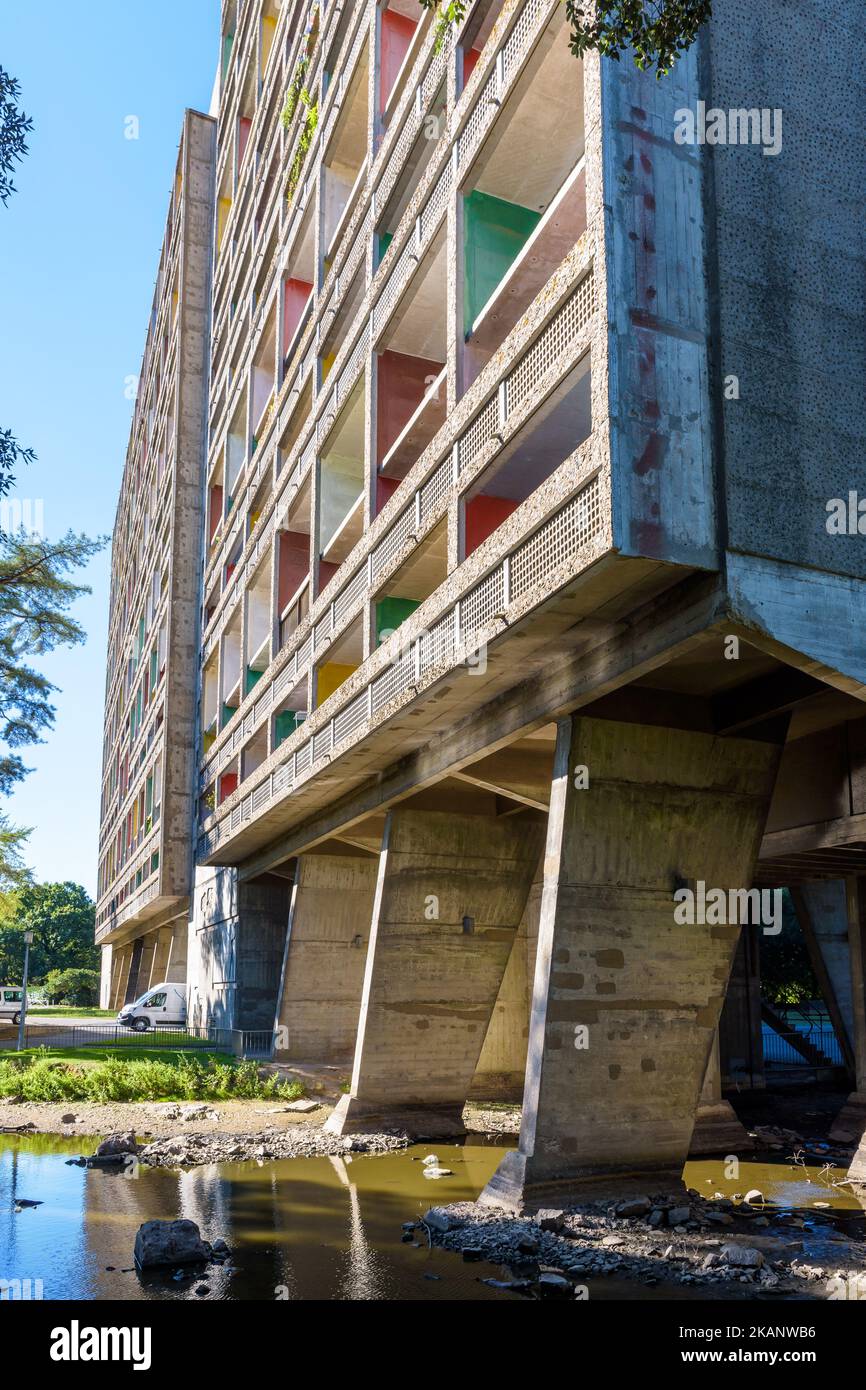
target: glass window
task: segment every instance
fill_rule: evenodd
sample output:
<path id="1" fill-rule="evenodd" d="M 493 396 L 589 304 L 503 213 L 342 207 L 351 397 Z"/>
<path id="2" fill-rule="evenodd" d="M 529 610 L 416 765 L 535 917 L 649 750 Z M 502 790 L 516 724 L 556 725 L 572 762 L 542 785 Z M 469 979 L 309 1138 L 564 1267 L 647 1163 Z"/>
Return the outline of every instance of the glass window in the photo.
<path id="1" fill-rule="evenodd" d="M 23 994 L 22 990 L 8 989 L 4 991 L 5 1002 L 22 1002 Z"/>
<path id="2" fill-rule="evenodd" d="M 145 1007 L 160 1008 L 164 1006 L 166 1002 L 167 996 L 166 992 L 162 992 L 151 995 L 145 1002 Z"/>

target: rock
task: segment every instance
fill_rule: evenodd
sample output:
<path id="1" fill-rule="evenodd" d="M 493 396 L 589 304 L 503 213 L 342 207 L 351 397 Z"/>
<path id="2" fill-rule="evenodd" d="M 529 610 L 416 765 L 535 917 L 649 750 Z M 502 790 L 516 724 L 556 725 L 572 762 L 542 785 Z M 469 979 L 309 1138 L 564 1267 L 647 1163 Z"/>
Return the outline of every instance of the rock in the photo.
<path id="1" fill-rule="evenodd" d="M 639 1218 L 645 1216 L 651 1211 L 652 1205 L 648 1198 L 642 1197 L 620 1203 L 616 1209 L 616 1216 L 625 1219 Z"/>
<path id="2" fill-rule="evenodd" d="M 60 1122 L 62 1124 L 74 1124 L 77 1119 L 77 1115 L 69 1113 L 62 1116 Z"/>
<path id="3" fill-rule="evenodd" d="M 422 1162 L 424 1166 L 439 1166 L 439 1157 L 433 1154 L 430 1154 L 423 1159 Z"/>
<path id="4" fill-rule="evenodd" d="M 230 1248 L 227 1243 L 223 1238 L 219 1238 L 212 1244 L 212 1251 L 216 1254 L 228 1256 L 231 1253 Z"/>
<path id="5" fill-rule="evenodd" d="M 518 1237 L 517 1248 L 520 1253 L 524 1255 L 534 1255 L 538 1253 L 540 1249 L 540 1241 L 535 1237 L 531 1235 L 527 1235 Z"/>
<path id="6" fill-rule="evenodd" d="M 211 1246 L 201 1239 L 199 1227 L 192 1221 L 185 1218 L 171 1221 L 153 1220 L 143 1223 L 138 1230 L 135 1241 L 134 1256 L 136 1264 L 141 1268 L 205 1262 L 210 1258 Z"/>
<path id="7" fill-rule="evenodd" d="M 101 1159 L 110 1158 L 121 1159 L 127 1155 L 140 1153 L 140 1147 L 137 1143 L 133 1131 L 122 1133 L 114 1133 L 109 1135 L 99 1145 L 94 1156 Z"/>
<path id="8" fill-rule="evenodd" d="M 648 1218 L 648 1223 L 651 1228 L 658 1228 L 662 1224 L 664 1217 L 664 1211 L 660 1208 L 654 1208 L 651 1212 Z"/>
<path id="9" fill-rule="evenodd" d="M 702 1218 L 708 1222 L 719 1225 L 728 1225 L 733 1224 L 733 1217 L 729 1214 L 725 1212 L 715 1211 L 705 1211 Z"/>
<path id="10" fill-rule="evenodd" d="M 195 1287 L 195 1294 L 200 1297 L 204 1297 L 209 1294 L 210 1290 L 208 1285 L 203 1284 Z"/>
<path id="11" fill-rule="evenodd" d="M 719 1253 L 721 1258 L 728 1264 L 737 1268 L 752 1269 L 757 1269 L 763 1266 L 764 1260 L 763 1256 L 759 1250 L 753 1247 L 741 1245 L 730 1242 L 723 1245 Z"/>
<path id="12" fill-rule="evenodd" d="M 609 1235 L 602 1238 L 601 1245 L 604 1247 L 611 1248 L 615 1248 L 624 1244 L 624 1240 L 623 1237 L 616 1235 Z"/>
<path id="13" fill-rule="evenodd" d="M 425 1178 L 432 1179 L 439 1179 L 444 1177 L 453 1175 L 453 1171 L 448 1169 L 425 1164 L 423 1168 L 423 1174 Z"/>
<path id="14" fill-rule="evenodd" d="M 285 1108 L 287 1111 L 306 1114 L 314 1111 L 319 1108 L 319 1102 L 312 1099 L 302 1098 L 288 1104 Z"/>
<path id="15" fill-rule="evenodd" d="M 539 1293 L 542 1298 L 570 1298 L 573 1286 L 570 1281 L 561 1274 L 553 1272 L 544 1272 L 539 1276 L 538 1283 Z"/>
<path id="16" fill-rule="evenodd" d="M 685 1224 L 690 1218 L 691 1212 L 689 1206 L 677 1206 L 669 1209 L 667 1214 L 668 1218 L 668 1225 L 674 1227 Z"/>
<path id="17" fill-rule="evenodd" d="M 744 1198 L 744 1203 L 757 1203 L 765 1204 L 765 1198 L 762 1192 L 757 1189 L 751 1189 L 746 1194 Z"/>
<path id="18" fill-rule="evenodd" d="M 449 1214 L 441 1209 L 435 1207 L 428 1210 L 422 1219 L 423 1223 L 432 1230 L 441 1233 L 446 1233 L 453 1229 L 452 1219 Z"/>
<path id="19" fill-rule="evenodd" d="M 481 1261 L 484 1257 L 484 1252 L 482 1248 L 478 1247 L 464 1247 L 462 1254 L 464 1262 L 476 1262 Z"/>
<path id="20" fill-rule="evenodd" d="M 188 1122 L 194 1119 L 206 1117 L 210 1108 L 206 1103 L 196 1103 L 192 1104 L 185 1104 L 181 1110 L 181 1115 L 184 1122 Z"/>
<path id="21" fill-rule="evenodd" d="M 565 1213 L 559 1209 L 540 1209 L 535 1215 L 534 1220 L 535 1224 L 543 1231 L 552 1232 L 559 1232 L 563 1226 Z"/>

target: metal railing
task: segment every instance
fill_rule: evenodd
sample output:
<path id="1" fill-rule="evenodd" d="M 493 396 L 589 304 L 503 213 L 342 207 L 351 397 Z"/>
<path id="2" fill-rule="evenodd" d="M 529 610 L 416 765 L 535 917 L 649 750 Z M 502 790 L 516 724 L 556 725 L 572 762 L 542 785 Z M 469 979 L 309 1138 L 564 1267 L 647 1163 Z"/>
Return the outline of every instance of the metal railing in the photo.
<path id="1" fill-rule="evenodd" d="M 275 1044 L 274 1030 L 256 1030 L 234 1029 L 211 1025 L 203 1026 L 195 1025 L 153 1027 L 140 1032 L 114 1023 L 96 1024 L 83 1024 L 58 1020 L 25 1025 L 24 1036 L 25 1049 L 69 1050 L 89 1048 L 102 1051 L 107 1055 L 121 1055 L 125 1049 L 139 1049 L 193 1052 L 217 1052 L 250 1059 L 267 1059 L 273 1056 Z M 10 1053 L 17 1049 L 17 1028 L 0 1026 L 0 1051 Z"/>

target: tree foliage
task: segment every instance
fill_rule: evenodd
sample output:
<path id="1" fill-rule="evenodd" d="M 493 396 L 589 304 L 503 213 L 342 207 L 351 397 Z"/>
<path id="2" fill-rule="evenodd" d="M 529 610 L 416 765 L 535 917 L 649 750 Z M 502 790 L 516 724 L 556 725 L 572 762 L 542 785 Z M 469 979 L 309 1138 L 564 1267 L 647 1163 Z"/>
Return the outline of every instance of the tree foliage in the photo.
<path id="1" fill-rule="evenodd" d="M 25 137 L 32 130 L 32 121 L 17 105 L 20 94 L 19 83 L 0 66 L 0 202 L 6 205 L 11 194 L 16 191 L 11 178 L 15 163 L 21 160 L 28 150 Z M 31 463 L 35 456 L 31 449 L 20 446 L 10 430 L 0 428 L 0 496 L 4 496 L 15 481 L 14 468 L 18 462 Z"/>
<path id="2" fill-rule="evenodd" d="M 26 136 L 32 129 L 32 121 L 17 105 L 20 94 L 20 84 L 0 66 L 0 201 L 6 204 L 10 195 L 16 191 L 11 179 L 15 164 L 28 152 Z"/>
<path id="3" fill-rule="evenodd" d="M 804 937 L 789 893 L 785 891 L 783 898 L 783 918 L 781 931 L 777 936 L 760 935 L 761 992 L 769 1002 L 779 1004 L 796 1004 L 819 998 L 820 992 L 812 967 Z"/>
<path id="4" fill-rule="evenodd" d="M 16 890 L 0 895 L 0 983 L 17 983 L 21 977 L 24 953 L 23 932 L 30 929 L 35 933 L 30 956 L 30 974 L 34 982 L 42 981 L 51 971 L 92 971 L 98 968 L 99 951 L 94 942 L 95 906 L 84 888 L 73 882 L 40 884 L 29 883 Z"/>
<path id="5" fill-rule="evenodd" d="M 52 970 L 47 973 L 43 982 L 44 993 L 49 1003 L 73 1006 L 92 1006 L 98 1004 L 100 984 L 100 972 L 94 969 L 71 968 L 63 970 Z"/>
<path id="6" fill-rule="evenodd" d="M 57 687 L 28 664 L 27 658 L 46 654 L 57 647 L 75 645 L 85 641 L 85 630 L 69 614 L 70 606 L 90 589 L 69 579 L 69 573 L 86 563 L 105 543 L 104 539 L 93 540 L 70 532 L 56 543 L 21 533 L 0 535 L 0 794 L 5 794 L 27 771 L 17 750 L 38 742 L 53 725 L 54 713 L 49 697 Z"/>

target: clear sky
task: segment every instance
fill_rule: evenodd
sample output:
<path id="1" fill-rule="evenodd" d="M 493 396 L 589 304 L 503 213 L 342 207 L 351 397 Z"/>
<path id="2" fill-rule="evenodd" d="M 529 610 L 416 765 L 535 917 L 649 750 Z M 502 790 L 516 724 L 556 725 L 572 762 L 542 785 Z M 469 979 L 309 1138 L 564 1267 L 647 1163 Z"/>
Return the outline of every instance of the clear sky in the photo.
<path id="1" fill-rule="evenodd" d="M 0 212 L 0 424 L 37 453 L 37 463 L 19 470 L 14 496 L 43 502 L 45 531 L 50 537 L 71 528 L 93 535 L 111 532 L 133 404 L 125 395 L 125 381 L 140 365 L 184 108 L 208 109 L 217 60 L 220 0 L 153 0 L 129 4 L 98 0 L 75 6 L 66 0 L 45 0 L 0 8 L 0 64 L 22 84 L 21 104 L 34 121 L 29 153 L 14 178 L 18 192 Z M 44 744 L 23 753 L 31 774 L 2 806 L 15 823 L 34 827 L 27 858 L 40 881 L 72 879 L 95 892 L 101 764 L 109 557 L 108 549 L 88 569 L 93 596 L 79 602 L 75 613 L 89 635 L 85 646 L 57 652 L 42 662 L 44 673 L 61 689 L 56 698 L 56 725 Z M 128 116 L 138 117 L 139 139 L 125 139 Z"/>

